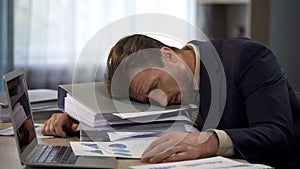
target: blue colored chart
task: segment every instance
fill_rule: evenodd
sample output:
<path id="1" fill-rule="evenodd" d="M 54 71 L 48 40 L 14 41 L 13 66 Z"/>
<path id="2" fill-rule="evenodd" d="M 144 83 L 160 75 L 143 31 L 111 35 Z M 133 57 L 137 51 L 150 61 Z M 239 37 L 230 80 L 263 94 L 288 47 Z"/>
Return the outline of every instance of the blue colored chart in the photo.
<path id="1" fill-rule="evenodd" d="M 127 148 L 127 146 L 123 144 L 110 144 L 109 147 L 116 148 Z"/>
<path id="2" fill-rule="evenodd" d="M 103 152 L 100 150 L 91 150 L 86 152 L 90 152 L 98 154 L 103 155 Z"/>
<path id="3" fill-rule="evenodd" d="M 86 146 L 91 148 L 98 149 L 98 145 L 93 143 L 81 143 L 81 145 Z"/>
<path id="4" fill-rule="evenodd" d="M 124 153 L 117 153 L 119 152 L 113 154 L 118 155 L 125 156 L 129 157 L 133 155 L 130 154 Z"/>
<path id="5" fill-rule="evenodd" d="M 112 149 L 113 151 L 118 152 L 125 153 L 129 153 L 131 151 L 124 149 Z"/>

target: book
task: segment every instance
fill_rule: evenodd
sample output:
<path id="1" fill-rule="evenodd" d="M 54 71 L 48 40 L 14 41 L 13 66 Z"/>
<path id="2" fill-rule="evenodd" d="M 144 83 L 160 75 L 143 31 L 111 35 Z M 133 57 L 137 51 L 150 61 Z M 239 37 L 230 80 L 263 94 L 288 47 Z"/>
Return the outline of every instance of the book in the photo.
<path id="1" fill-rule="evenodd" d="M 189 105 L 184 106 L 180 106 L 172 105 L 174 106 L 163 107 L 156 105 L 151 105 L 147 103 L 141 103 L 123 99 L 124 100 L 115 100 L 111 98 L 108 94 L 106 86 L 104 82 L 92 82 L 88 83 L 79 83 L 63 85 L 58 85 L 58 107 L 63 111 L 70 115 L 73 118 L 83 123 L 92 127 L 101 129 L 105 129 L 111 125 L 128 124 L 146 123 L 157 122 L 159 118 L 160 121 L 181 120 L 189 120 L 183 117 L 185 114 L 187 118 L 189 114 L 185 112 L 191 109 Z"/>

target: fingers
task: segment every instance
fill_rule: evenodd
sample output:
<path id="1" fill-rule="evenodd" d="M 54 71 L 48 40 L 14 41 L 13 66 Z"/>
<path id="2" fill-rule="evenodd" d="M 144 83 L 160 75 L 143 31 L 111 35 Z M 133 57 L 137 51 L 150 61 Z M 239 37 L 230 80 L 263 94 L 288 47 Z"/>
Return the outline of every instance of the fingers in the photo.
<path id="1" fill-rule="evenodd" d="M 153 156 L 154 157 L 149 157 L 148 161 L 142 161 L 145 162 L 151 163 L 166 162 L 180 161 L 185 160 L 194 159 L 198 158 L 198 154 L 193 150 L 195 148 L 185 144 L 181 144 L 174 147 L 167 149 L 167 150 Z"/>
<path id="2" fill-rule="evenodd" d="M 171 132 L 163 135 L 151 143 L 145 150 L 143 154 L 144 157 L 147 153 L 148 153 L 154 149 L 158 150 L 156 151 L 161 151 L 166 149 L 167 147 L 174 146 L 184 139 L 184 136 L 185 138 L 187 134 L 186 133 L 178 132 Z"/>
<path id="3" fill-rule="evenodd" d="M 154 141 L 145 149 L 143 154 L 141 155 L 146 157 L 150 156 L 148 155 L 150 151 L 152 151 L 155 147 L 157 150 L 157 146 L 160 146 L 158 145 L 162 146 L 161 143 L 165 143 L 171 138 L 165 137 L 165 135 L 164 135 L 160 137 Z"/>
<path id="4" fill-rule="evenodd" d="M 43 135 L 53 135 L 55 136 L 66 137 L 66 133 L 63 129 L 63 126 L 68 125 L 70 125 L 66 115 L 61 113 L 56 113 L 58 114 L 53 114 L 50 119 L 45 122 L 43 127 L 42 127 L 41 131 Z"/>
<path id="5" fill-rule="evenodd" d="M 50 118 L 49 120 L 47 120 L 44 124 L 44 125 L 41 130 L 42 134 L 45 135 L 52 135 L 50 128 L 51 120 Z"/>
<path id="6" fill-rule="evenodd" d="M 41 131 L 43 135 L 51 135 L 63 137 L 66 137 L 66 133 L 62 130 L 62 126 L 58 121 L 58 119 L 55 119 L 51 118 L 47 121 L 46 121 Z"/>
<path id="7" fill-rule="evenodd" d="M 50 129 L 52 128 L 53 132 L 52 130 L 53 135 L 59 136 L 65 138 L 66 136 L 65 130 L 64 132 L 63 130 L 63 126 L 66 125 L 62 122 L 65 122 L 59 119 L 55 119 L 53 123 L 53 127 L 52 125 Z"/>
<path id="8" fill-rule="evenodd" d="M 160 140 L 159 138 L 158 140 L 157 140 L 148 146 L 147 148 L 142 155 L 142 159 L 141 157 L 142 162 L 149 162 L 150 159 L 157 154 L 161 153 L 162 151 L 166 150 L 166 149 L 171 147 L 170 143 L 166 141 L 160 143 L 164 143 L 163 144 L 157 145 L 158 144 L 156 142 L 159 142 L 161 141 Z"/>
<path id="9" fill-rule="evenodd" d="M 150 162 L 153 156 L 158 157 L 159 160 L 156 160 L 156 158 L 154 158 L 154 161 L 158 161 L 168 157 L 177 152 L 179 152 L 178 148 L 177 150 L 177 145 L 185 138 L 186 134 L 187 133 L 173 132 L 172 133 L 168 133 L 162 136 L 150 144 L 146 149 L 142 155 L 142 162 Z"/>
<path id="10" fill-rule="evenodd" d="M 182 152 L 183 150 L 181 146 L 174 146 L 176 147 L 171 147 L 164 151 L 155 155 L 150 157 L 148 161 L 150 163 L 155 163 L 164 161 L 166 159 L 170 158 L 174 158 L 174 156 L 178 153 Z"/>
<path id="11" fill-rule="evenodd" d="M 164 160 L 161 161 L 163 162 L 170 162 L 181 161 L 191 159 L 193 158 L 188 158 L 190 154 L 186 152 L 182 152 L 180 153 L 174 154 L 170 156 L 169 157 L 164 159 Z"/>
<path id="12" fill-rule="evenodd" d="M 41 133 L 44 135 L 46 135 L 45 128 L 47 124 L 47 120 L 42 127 L 41 129 Z"/>
<path id="13" fill-rule="evenodd" d="M 173 148 L 175 146 L 173 142 L 169 140 L 165 141 L 161 141 L 159 145 L 155 144 L 155 147 L 154 145 L 150 145 L 151 148 L 149 149 L 147 148 L 146 152 L 145 150 L 142 156 L 143 160 L 149 159 L 150 158 L 160 153 L 161 153 L 167 149 Z M 159 141 L 161 140 L 156 140 Z"/>

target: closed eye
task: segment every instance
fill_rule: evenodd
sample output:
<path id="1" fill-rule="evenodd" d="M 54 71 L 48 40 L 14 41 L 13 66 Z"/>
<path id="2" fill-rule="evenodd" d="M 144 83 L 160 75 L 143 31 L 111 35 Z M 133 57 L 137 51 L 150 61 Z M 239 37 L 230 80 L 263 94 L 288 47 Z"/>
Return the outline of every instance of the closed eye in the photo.
<path id="1" fill-rule="evenodd" d="M 149 93 L 153 90 L 157 88 L 158 84 L 158 79 L 155 79 L 151 85 L 150 86 L 147 92 L 147 95 L 149 95 Z"/>

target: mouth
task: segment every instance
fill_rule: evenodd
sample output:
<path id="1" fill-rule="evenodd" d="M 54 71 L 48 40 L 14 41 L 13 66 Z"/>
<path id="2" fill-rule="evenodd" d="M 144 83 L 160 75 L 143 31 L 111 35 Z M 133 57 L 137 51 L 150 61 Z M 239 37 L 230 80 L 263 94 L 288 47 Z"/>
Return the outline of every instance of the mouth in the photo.
<path id="1" fill-rule="evenodd" d="M 172 104 L 180 104 L 181 102 L 181 95 L 179 94 L 175 94 L 177 95 L 173 96 L 170 102 Z"/>

